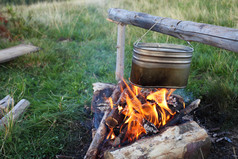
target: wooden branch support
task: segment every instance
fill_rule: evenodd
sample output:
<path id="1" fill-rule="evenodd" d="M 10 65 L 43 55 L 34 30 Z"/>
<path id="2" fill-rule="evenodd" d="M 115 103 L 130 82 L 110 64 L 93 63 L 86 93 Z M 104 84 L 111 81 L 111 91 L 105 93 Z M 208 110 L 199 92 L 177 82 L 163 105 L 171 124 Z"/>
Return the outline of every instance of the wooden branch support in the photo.
<path id="1" fill-rule="evenodd" d="M 12 110 L 7 113 L 4 117 L 0 119 L 0 127 L 3 127 L 5 125 L 9 125 L 7 124 L 12 123 L 16 121 L 23 112 L 27 109 L 30 104 L 30 102 L 28 100 L 24 99 L 23 99 L 17 103 L 12 109 Z"/>
<path id="2" fill-rule="evenodd" d="M 146 158 L 166 159 L 169 158 L 191 158 L 195 159 L 206 158 L 210 150 L 210 146 L 211 144 L 210 139 L 206 131 L 202 128 L 194 121 L 190 121 L 180 125 L 170 127 L 166 130 L 160 134 L 135 141 L 133 144 L 121 148 L 113 149 L 109 150 L 104 153 L 104 159 L 125 159 Z"/>
<path id="3" fill-rule="evenodd" d="M 0 63 L 3 63 L 11 60 L 15 58 L 23 55 L 28 53 L 35 52 L 40 50 L 40 48 L 35 46 L 31 45 L 20 44 L 20 45 L 13 47 L 0 50 Z"/>
<path id="4" fill-rule="evenodd" d="M 125 25 L 123 23 L 119 23 L 118 26 L 117 44 L 117 58 L 116 62 L 117 60 L 116 67 L 116 80 L 118 80 L 118 81 L 123 78 L 124 74 L 124 58 L 125 54 L 124 56 L 125 42 Z"/>
<path id="5" fill-rule="evenodd" d="M 120 23 L 133 25 L 139 27 L 146 29 L 151 28 L 156 22 L 156 25 L 151 29 L 154 31 L 169 35 L 183 40 L 189 41 L 193 41 L 198 42 L 217 47 L 236 52 L 238 52 L 238 29 L 231 28 L 212 25 L 208 24 L 177 20 L 169 18 L 160 17 L 138 12 L 129 11 L 123 9 L 111 8 L 108 12 L 108 18 L 112 20 Z"/>

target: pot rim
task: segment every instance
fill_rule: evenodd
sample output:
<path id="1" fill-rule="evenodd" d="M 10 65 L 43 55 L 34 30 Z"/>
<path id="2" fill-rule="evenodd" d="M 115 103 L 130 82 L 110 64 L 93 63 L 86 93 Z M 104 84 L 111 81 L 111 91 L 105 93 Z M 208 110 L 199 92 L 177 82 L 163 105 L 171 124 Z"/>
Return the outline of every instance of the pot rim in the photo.
<path id="1" fill-rule="evenodd" d="M 141 85 L 134 83 L 129 79 L 129 82 L 132 84 L 141 88 L 164 88 L 175 89 L 179 89 L 186 88 L 186 84 L 185 86 L 147 86 Z"/>
<path id="2" fill-rule="evenodd" d="M 140 49 L 145 50 L 158 52 L 162 51 L 162 52 L 179 53 L 190 53 L 191 51 L 191 54 L 194 50 L 193 48 L 183 45 L 174 44 L 162 43 L 138 43 L 133 45 L 134 47 L 134 49 Z"/>

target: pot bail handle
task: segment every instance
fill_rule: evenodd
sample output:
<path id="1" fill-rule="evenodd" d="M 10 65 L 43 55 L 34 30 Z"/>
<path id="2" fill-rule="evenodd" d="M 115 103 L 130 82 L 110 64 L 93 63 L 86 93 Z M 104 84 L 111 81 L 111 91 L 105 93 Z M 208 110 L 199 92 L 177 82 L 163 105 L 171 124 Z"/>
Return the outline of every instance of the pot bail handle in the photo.
<path id="1" fill-rule="evenodd" d="M 140 41 L 144 38 L 144 36 L 148 34 L 148 32 L 149 32 L 153 29 L 156 24 L 158 24 L 159 21 L 156 21 L 143 35 L 133 43 L 135 44 L 133 45 L 137 46 Z M 186 41 L 189 46 L 193 49 L 194 49 L 194 48 L 190 42 L 184 39 L 181 39 L 185 41 Z"/>
<path id="2" fill-rule="evenodd" d="M 133 43 L 135 44 L 133 45 L 137 46 L 140 41 L 141 41 L 144 36 L 148 34 L 149 30 L 150 32 L 158 22 L 159 21 L 156 21 L 143 35 Z"/>

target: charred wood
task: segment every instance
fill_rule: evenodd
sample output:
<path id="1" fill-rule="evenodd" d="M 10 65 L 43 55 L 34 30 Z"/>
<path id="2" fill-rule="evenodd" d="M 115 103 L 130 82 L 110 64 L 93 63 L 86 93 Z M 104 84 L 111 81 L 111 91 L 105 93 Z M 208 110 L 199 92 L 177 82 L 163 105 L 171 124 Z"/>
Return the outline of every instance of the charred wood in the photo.
<path id="1" fill-rule="evenodd" d="M 118 109 L 118 105 L 115 105 L 109 114 L 106 120 L 106 123 L 109 127 L 113 128 L 122 122 L 125 117 L 125 115 L 121 113 Z M 122 109 L 124 108 L 123 106 Z"/>
<path id="2" fill-rule="evenodd" d="M 146 134 L 148 135 L 155 134 L 159 132 L 158 128 L 152 123 L 147 120 L 144 119 L 143 124 L 144 129 L 146 130 Z"/>
<path id="3" fill-rule="evenodd" d="M 112 95 L 114 88 L 115 90 L 115 85 L 111 84 L 103 83 L 99 83 L 100 82 L 96 83 L 93 83 L 93 87 L 94 91 L 93 97 L 91 105 L 91 108 L 92 112 L 96 112 L 98 113 L 105 112 L 109 107 L 108 108 L 108 103 L 106 102 L 106 98 L 110 97 Z"/>
<path id="4" fill-rule="evenodd" d="M 172 126 L 178 124 L 185 115 L 187 115 L 192 111 L 196 109 L 199 105 L 201 100 L 200 99 L 196 99 L 198 100 L 193 101 L 190 105 L 183 109 L 172 118 L 166 125 L 167 126 Z"/>
<path id="5" fill-rule="evenodd" d="M 115 102 L 113 109 L 111 111 L 108 116 L 106 120 L 106 124 L 110 127 L 113 128 L 122 122 L 125 117 L 125 115 L 121 113 L 118 109 L 118 106 L 121 106 L 122 108 L 123 109 L 126 103 L 125 104 L 125 99 L 121 99 L 125 96 L 125 94 L 127 91 L 127 89 L 123 89 L 125 90 L 120 94 L 119 98 L 117 98 L 117 102 Z"/>
<path id="6" fill-rule="evenodd" d="M 123 140 L 125 137 L 126 131 L 127 133 L 128 128 L 127 123 L 120 132 L 119 134 L 115 139 L 112 144 L 113 147 L 116 147 L 122 144 Z"/>
<path id="7" fill-rule="evenodd" d="M 182 114 L 186 115 L 190 113 L 197 108 L 198 108 L 199 105 L 201 101 L 200 99 L 196 99 L 196 100 L 192 102 L 189 106 L 182 110 L 180 114 Z"/>
<path id="8" fill-rule="evenodd" d="M 108 126 L 112 128 L 116 127 L 118 125 L 122 122 L 125 117 L 125 115 L 121 113 L 120 114 L 118 108 L 113 108 L 108 117 L 106 120 L 107 127 Z"/>
<path id="9" fill-rule="evenodd" d="M 121 95 L 122 90 L 124 90 L 126 86 L 125 85 L 123 81 L 121 80 L 120 80 L 114 90 L 111 96 L 113 103 L 116 103 Z"/>
<path id="10" fill-rule="evenodd" d="M 112 84 L 102 83 L 100 83 L 98 82 L 93 84 L 93 88 L 94 92 L 91 104 L 91 111 L 94 112 L 94 118 L 93 120 L 95 129 L 96 127 L 97 129 L 99 125 L 101 120 L 102 120 L 104 113 L 106 110 L 110 109 L 110 105 L 108 103 L 107 97 L 108 99 L 112 94 L 115 89 L 116 86 Z"/>

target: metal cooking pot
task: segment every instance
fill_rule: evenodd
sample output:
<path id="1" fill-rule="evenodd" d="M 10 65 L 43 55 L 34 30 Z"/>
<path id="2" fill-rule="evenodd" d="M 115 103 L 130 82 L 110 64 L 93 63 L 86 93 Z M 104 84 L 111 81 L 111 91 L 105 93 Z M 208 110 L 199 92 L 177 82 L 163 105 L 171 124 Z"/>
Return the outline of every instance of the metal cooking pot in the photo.
<path id="1" fill-rule="evenodd" d="M 133 53 L 132 66 L 130 78 L 131 83 L 138 86 L 143 87 L 155 87 L 162 88 L 160 87 L 169 88 L 184 88 L 187 84 L 192 56 L 193 48 L 181 45 L 168 44 L 152 43 L 139 43 L 134 46 Z"/>

